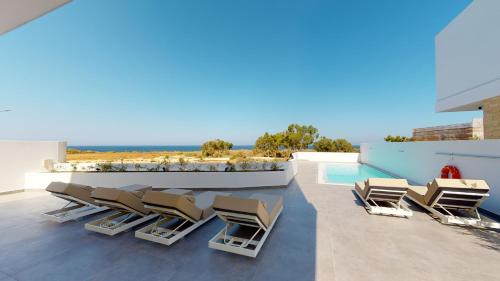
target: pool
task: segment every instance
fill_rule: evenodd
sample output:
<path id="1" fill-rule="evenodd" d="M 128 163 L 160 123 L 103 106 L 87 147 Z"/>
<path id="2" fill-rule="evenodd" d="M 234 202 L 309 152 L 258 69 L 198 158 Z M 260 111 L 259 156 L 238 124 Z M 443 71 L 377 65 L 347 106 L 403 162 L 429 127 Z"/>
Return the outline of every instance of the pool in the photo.
<path id="1" fill-rule="evenodd" d="M 369 178 L 393 178 L 393 177 L 379 170 L 367 165 L 356 163 L 333 163 L 329 164 L 323 164 L 320 168 L 319 178 L 319 182 L 322 183 L 344 185 L 349 185 L 353 186 L 355 182 L 359 181 L 363 181 Z"/>

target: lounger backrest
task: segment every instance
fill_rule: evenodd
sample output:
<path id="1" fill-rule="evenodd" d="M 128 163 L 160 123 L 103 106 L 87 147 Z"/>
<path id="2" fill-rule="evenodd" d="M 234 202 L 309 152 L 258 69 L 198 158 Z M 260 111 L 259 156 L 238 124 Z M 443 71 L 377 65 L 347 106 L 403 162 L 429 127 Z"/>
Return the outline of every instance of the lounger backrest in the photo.
<path id="1" fill-rule="evenodd" d="M 155 210 L 159 209 L 165 209 L 174 210 L 181 213 L 188 218 L 193 221 L 199 221 L 202 217 L 203 211 L 195 205 L 196 201 L 195 197 L 191 195 L 184 195 L 169 193 L 167 189 L 166 191 L 147 191 L 142 199 L 142 201 L 144 204 L 156 207 Z"/>
<path id="2" fill-rule="evenodd" d="M 453 195 L 449 194 L 445 196 L 448 197 L 456 198 L 456 200 L 450 199 L 442 200 L 446 203 L 457 205 L 469 206 L 473 206 L 477 203 L 473 201 L 459 200 L 462 199 L 476 199 L 480 200 L 483 196 L 489 192 L 489 187 L 484 180 L 453 179 L 444 179 L 436 178 L 431 182 L 427 184 L 428 190 L 424 198 L 426 203 L 430 206 L 434 204 L 440 193 L 444 191 L 460 192 L 464 192 L 468 194 Z"/>
<path id="3" fill-rule="evenodd" d="M 245 198 L 241 198 L 229 196 L 221 196 L 219 195 L 215 197 L 213 209 L 218 212 L 232 213 L 236 215 L 241 215 L 252 216 L 259 220 L 260 224 L 265 227 L 269 226 L 270 222 L 270 215 L 267 210 L 267 204 L 261 200 L 255 199 Z"/>
<path id="4" fill-rule="evenodd" d="M 55 182 L 51 182 L 46 188 L 47 191 L 58 194 L 66 195 L 92 204 L 96 204 L 90 195 L 94 188 L 86 185 L 82 185 L 73 183 Z"/>
<path id="5" fill-rule="evenodd" d="M 392 201 L 396 202 L 400 201 L 402 197 L 405 194 L 409 187 L 408 183 L 406 179 L 377 178 L 369 178 L 365 183 L 364 195 L 366 199 L 370 199 L 380 201 Z"/>
<path id="6" fill-rule="evenodd" d="M 122 188 L 110 188 L 98 187 L 91 193 L 91 197 L 97 200 L 108 202 L 116 204 L 120 204 L 126 206 L 126 207 L 144 215 L 148 215 L 151 211 L 145 208 L 140 198 L 140 194 L 148 190 L 152 190 L 152 186 L 145 186 L 132 188 L 129 186 Z M 110 205 L 106 205 L 112 208 L 117 208 L 112 204 Z"/>

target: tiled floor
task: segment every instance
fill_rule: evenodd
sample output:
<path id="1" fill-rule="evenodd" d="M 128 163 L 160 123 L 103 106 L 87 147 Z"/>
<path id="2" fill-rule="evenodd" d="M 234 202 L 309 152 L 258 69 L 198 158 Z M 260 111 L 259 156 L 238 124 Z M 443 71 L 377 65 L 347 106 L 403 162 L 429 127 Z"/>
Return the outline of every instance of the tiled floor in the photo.
<path id="1" fill-rule="evenodd" d="M 304 162 L 299 164 L 299 173 L 294 181 L 286 188 L 263 189 L 246 191 L 231 191 L 236 194 L 248 195 L 253 192 L 263 192 L 284 195 L 285 208 L 274 229 L 257 258 L 253 259 L 208 249 L 208 241 L 224 225 L 216 218 L 170 247 L 136 239 L 132 231 L 111 237 L 89 232 L 82 227 L 85 222 L 92 220 L 97 216 L 78 221 L 61 224 L 46 221 L 38 214 L 60 207 L 64 202 L 43 192 L 31 192 L 0 196 L 0 281 L 15 280 L 253 280 L 469 280 L 500 280 L 500 236 L 498 232 L 441 225 L 419 209 L 414 208 L 415 214 L 411 219 L 406 219 L 368 215 L 354 195 L 351 188 L 317 184 L 317 164 Z"/>

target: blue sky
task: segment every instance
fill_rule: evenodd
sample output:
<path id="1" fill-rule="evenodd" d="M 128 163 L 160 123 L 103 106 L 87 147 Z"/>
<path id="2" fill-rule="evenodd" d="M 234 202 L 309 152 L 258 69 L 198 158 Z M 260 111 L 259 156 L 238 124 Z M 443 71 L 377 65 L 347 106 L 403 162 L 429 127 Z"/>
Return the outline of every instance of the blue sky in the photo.
<path id="1" fill-rule="evenodd" d="M 0 108 L 12 108 L 12 112 L 0 113 L 0 139 L 24 139 L 65 140 L 74 145 L 149 144 L 197 144 L 213 138 L 222 138 L 237 144 L 252 144 L 260 134 L 281 131 L 290 123 L 313 124 L 323 135 L 334 138 L 346 138 L 352 142 L 379 141 L 387 134 L 411 135 L 412 128 L 467 121 L 482 116 L 482 112 L 448 113 L 435 113 L 434 36 L 469 4 L 469 0 L 431 0 L 259 1 L 220 0 L 216 1 L 116 1 L 78 0 L 0 37 Z"/>

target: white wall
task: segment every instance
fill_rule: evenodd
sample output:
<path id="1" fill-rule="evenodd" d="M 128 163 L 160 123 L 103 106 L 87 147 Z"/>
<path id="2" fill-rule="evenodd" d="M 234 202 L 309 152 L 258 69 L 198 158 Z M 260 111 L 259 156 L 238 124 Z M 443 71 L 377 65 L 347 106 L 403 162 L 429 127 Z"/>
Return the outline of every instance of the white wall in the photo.
<path id="1" fill-rule="evenodd" d="M 500 37 L 499 33 L 500 23 L 500 0 L 475 0 L 442 31 L 436 37 L 436 64 L 437 86 L 437 96 L 436 111 L 477 110 L 485 99 L 500 95 Z"/>
<path id="2" fill-rule="evenodd" d="M 55 161 L 62 162 L 66 160 L 66 142 L 54 141 L 0 141 L 0 193 L 5 192 L 24 189 L 26 172 L 35 172 L 44 171 L 44 160 L 51 159 Z"/>
<path id="3" fill-rule="evenodd" d="M 440 171 L 442 167 L 449 164 L 457 166 L 460 170 L 463 178 L 474 179 L 483 179 L 487 181 L 490 187 L 490 198 L 483 203 L 482 208 L 500 215 L 500 140 L 485 140 L 483 141 L 447 141 L 425 142 L 391 143 L 365 143 L 361 145 L 361 162 L 370 164 L 381 169 L 407 179 L 416 184 L 424 185 L 429 181 L 440 176 Z M 439 155 L 435 153 L 449 153 L 471 155 L 469 156 L 455 156 Z M 491 156 L 489 157 L 473 157 L 476 156 Z"/>
<path id="4" fill-rule="evenodd" d="M 290 161 L 281 165 L 286 169 L 282 171 L 244 172 L 108 172 L 104 173 L 88 172 L 38 172 L 26 173 L 26 189 L 45 189 L 48 184 L 53 181 L 71 182 L 93 186 L 110 187 L 114 187 L 135 184 L 144 184 L 151 185 L 155 188 L 236 188 L 253 187 L 286 186 L 293 179 L 297 171 L 297 169 L 295 161 Z"/>
<path id="5" fill-rule="evenodd" d="M 353 153 L 331 152 L 297 152 L 293 153 L 294 159 L 299 160 L 311 161 L 316 162 L 340 162 L 355 163 L 359 161 L 359 153 Z"/>

